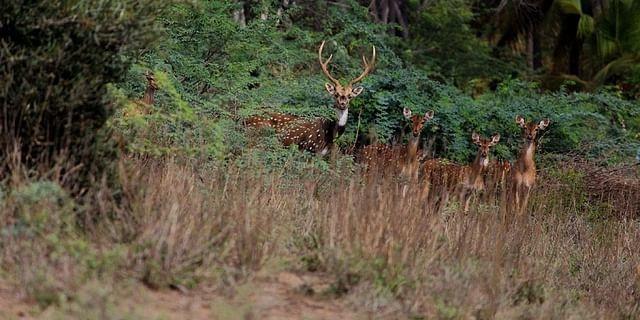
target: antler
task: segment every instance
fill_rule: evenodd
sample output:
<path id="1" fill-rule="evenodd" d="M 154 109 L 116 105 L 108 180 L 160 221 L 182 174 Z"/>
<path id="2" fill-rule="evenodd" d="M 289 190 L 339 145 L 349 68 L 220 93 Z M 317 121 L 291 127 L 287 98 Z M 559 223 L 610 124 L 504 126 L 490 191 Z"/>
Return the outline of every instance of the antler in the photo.
<path id="1" fill-rule="evenodd" d="M 350 86 L 360 81 L 366 77 L 373 69 L 375 63 L 376 57 L 376 50 L 375 46 L 372 46 L 372 54 L 371 61 L 368 61 L 364 55 L 362 57 L 364 69 L 363 73 L 359 76 L 350 82 L 349 85 Z"/>
<path id="2" fill-rule="evenodd" d="M 321 66 L 323 72 L 327 78 L 337 86 L 340 86 L 340 82 L 335 78 L 332 76 L 328 70 L 328 66 L 332 58 L 331 54 L 328 59 L 324 62 L 323 63 L 322 53 L 325 43 L 325 41 L 323 41 L 319 49 L 318 54 L 319 62 Z"/>

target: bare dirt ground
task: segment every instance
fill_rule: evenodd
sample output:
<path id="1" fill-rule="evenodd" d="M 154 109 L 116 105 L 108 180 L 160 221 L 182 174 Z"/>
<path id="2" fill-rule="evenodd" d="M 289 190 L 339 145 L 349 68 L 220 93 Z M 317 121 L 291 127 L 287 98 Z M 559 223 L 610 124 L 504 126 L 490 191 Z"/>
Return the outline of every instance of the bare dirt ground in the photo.
<path id="1" fill-rule="evenodd" d="M 320 276 L 312 274 L 298 274 L 290 272 L 281 272 L 268 276 L 257 276 L 251 280 L 235 287 L 234 292 L 223 295 L 217 292 L 207 292 L 203 290 L 186 291 L 168 290 L 153 291 L 143 286 L 137 286 L 112 294 L 108 299 L 111 303 L 99 303 L 105 299 L 87 297 L 89 302 L 82 303 L 82 307 L 50 307 L 42 311 L 33 303 L 26 301 L 5 285 L 0 286 L 0 319 L 172 319 L 204 319 L 281 320 L 306 319 L 310 320 L 333 319 L 367 319 L 367 316 L 357 314 L 343 300 L 335 299 L 319 293 L 327 291 L 329 283 Z"/>

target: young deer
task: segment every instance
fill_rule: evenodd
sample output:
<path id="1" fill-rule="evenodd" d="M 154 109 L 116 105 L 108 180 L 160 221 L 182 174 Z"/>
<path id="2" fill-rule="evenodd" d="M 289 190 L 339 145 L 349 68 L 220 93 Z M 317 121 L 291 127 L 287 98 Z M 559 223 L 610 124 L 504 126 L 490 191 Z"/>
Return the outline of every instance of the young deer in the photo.
<path id="1" fill-rule="evenodd" d="M 147 80 L 147 87 L 143 96 L 142 101 L 144 104 L 149 105 L 153 105 L 155 100 L 155 93 L 158 88 L 158 86 L 156 82 L 155 77 L 151 72 L 150 72 L 145 75 L 145 76 Z"/>
<path id="2" fill-rule="evenodd" d="M 487 171 L 489 164 L 489 150 L 499 142 L 500 135 L 496 134 L 489 139 L 481 138 L 477 133 L 473 132 L 472 137 L 473 142 L 478 146 L 478 152 L 475 159 L 471 165 L 461 165 L 442 159 L 431 159 L 424 162 L 421 171 L 425 184 L 422 192 L 427 196 L 428 202 L 434 206 L 434 211 L 438 212 L 444 208 L 451 194 L 457 193 L 463 208 L 464 213 L 468 213 L 471 197 L 474 193 L 485 189 L 484 173 Z"/>
<path id="3" fill-rule="evenodd" d="M 155 77 L 151 71 L 145 74 L 147 82 L 147 86 L 142 99 L 135 100 L 131 106 L 124 110 L 124 116 L 127 117 L 137 115 L 144 115 L 150 113 L 150 106 L 154 105 L 155 98 L 155 94 L 158 88 Z"/>
<path id="4" fill-rule="evenodd" d="M 495 134 L 489 139 L 482 138 L 477 133 L 473 132 L 472 135 L 472 142 L 478 146 L 478 152 L 475 159 L 471 165 L 463 167 L 463 182 L 460 194 L 460 202 L 463 206 L 463 212 L 468 214 L 471 197 L 474 193 L 485 190 L 485 185 L 484 174 L 489 165 L 489 150 L 499 142 L 500 138 L 500 134 Z"/>
<path id="5" fill-rule="evenodd" d="M 396 147 L 385 144 L 375 144 L 367 146 L 362 150 L 361 157 L 363 162 L 369 166 L 376 165 L 381 166 L 384 168 L 395 167 L 394 163 L 401 165 L 402 170 L 411 174 L 416 173 L 418 165 L 418 152 L 420 140 L 420 135 L 426 122 L 433 118 L 435 112 L 431 111 L 426 112 L 424 116 L 418 115 L 413 115 L 411 110 L 407 108 L 403 108 L 403 114 L 405 118 L 411 122 L 411 136 L 406 147 Z"/>
<path id="6" fill-rule="evenodd" d="M 520 152 L 518 158 L 513 167 L 511 173 L 511 183 L 510 192 L 511 198 L 508 203 L 512 207 L 510 211 L 517 210 L 518 215 L 524 213 L 531 190 L 535 184 L 536 176 L 536 167 L 534 157 L 537 145 L 536 138 L 539 131 L 547 128 L 551 121 L 546 118 L 538 122 L 532 122 L 526 123 L 524 117 L 518 115 L 515 120 L 518 125 L 523 129 L 523 133 L 524 143 Z"/>
<path id="7" fill-rule="evenodd" d="M 317 153 L 325 154 L 333 148 L 334 139 L 344 132 L 348 117 L 349 102 L 363 92 L 363 86 L 354 86 L 366 77 L 373 69 L 376 58 L 376 50 L 373 46 L 371 61 L 363 56 L 363 71 L 360 76 L 352 80 L 344 87 L 339 81 L 331 75 L 328 69 L 332 56 L 323 61 L 322 53 L 325 44 L 324 40 L 318 49 L 318 57 L 321 68 L 324 74 L 332 83 L 325 83 L 325 88 L 334 97 L 334 107 L 337 113 L 337 120 L 319 119 L 305 119 L 297 116 L 278 113 L 273 113 L 266 116 L 252 116 L 245 120 L 245 125 L 251 127 L 273 127 L 285 146 L 296 144 L 302 149 Z"/>

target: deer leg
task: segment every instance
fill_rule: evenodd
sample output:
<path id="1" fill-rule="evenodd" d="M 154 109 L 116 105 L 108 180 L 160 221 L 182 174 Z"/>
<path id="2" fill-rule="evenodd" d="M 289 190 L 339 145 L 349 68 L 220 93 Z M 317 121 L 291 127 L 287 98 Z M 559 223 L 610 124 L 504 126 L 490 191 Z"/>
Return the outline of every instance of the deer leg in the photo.
<path id="1" fill-rule="evenodd" d="M 427 197 L 429 204 L 433 209 L 436 214 L 442 211 L 448 200 L 449 194 L 441 181 L 429 180 L 427 188 Z"/>
<path id="2" fill-rule="evenodd" d="M 443 190 L 442 189 L 441 194 L 436 201 L 436 208 L 437 212 L 441 212 L 445 208 L 447 203 L 448 203 L 450 194 L 448 190 Z"/>
<path id="3" fill-rule="evenodd" d="M 508 217 L 510 207 L 511 195 L 510 188 L 507 188 L 507 187 L 506 183 L 503 183 L 502 188 L 500 191 L 500 196 L 499 201 L 498 203 L 503 222 L 506 223 L 509 221 L 507 219 Z"/>
<path id="4" fill-rule="evenodd" d="M 428 201 L 429 197 L 429 194 L 431 186 L 431 182 L 427 179 L 424 183 L 423 181 L 423 185 L 421 189 L 421 196 L 420 198 L 421 202 L 426 201 Z"/>
<path id="5" fill-rule="evenodd" d="M 524 187 L 523 189 L 522 196 L 520 212 L 521 214 L 525 214 L 525 213 L 527 206 L 529 197 L 531 192 L 531 188 L 529 187 Z"/>
<path id="6" fill-rule="evenodd" d="M 444 210 L 450 198 L 451 194 L 455 194 L 458 189 L 456 182 L 453 177 L 449 176 L 441 177 L 441 184 L 438 186 L 440 187 L 442 196 L 440 197 L 438 206 L 438 210 Z"/>
<path id="7" fill-rule="evenodd" d="M 471 197 L 471 191 L 468 187 L 463 187 L 462 191 L 461 191 L 459 199 L 460 199 L 460 203 L 463 207 L 463 213 L 468 214 Z"/>
<path id="8" fill-rule="evenodd" d="M 518 184 L 513 189 L 513 203 L 512 213 L 520 214 L 520 195 L 521 189 Z"/>

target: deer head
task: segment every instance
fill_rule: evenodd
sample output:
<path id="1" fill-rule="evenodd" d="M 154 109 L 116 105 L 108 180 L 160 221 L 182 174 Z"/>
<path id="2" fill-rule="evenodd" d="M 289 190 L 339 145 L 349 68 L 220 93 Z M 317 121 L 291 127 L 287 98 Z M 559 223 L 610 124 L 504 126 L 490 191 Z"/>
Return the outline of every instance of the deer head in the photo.
<path id="1" fill-rule="evenodd" d="M 500 135 L 496 133 L 489 139 L 484 138 L 479 136 L 476 132 L 472 132 L 472 139 L 473 143 L 477 145 L 479 149 L 478 150 L 477 159 L 481 166 L 486 167 L 489 163 L 489 159 L 488 159 L 490 147 L 496 146 L 500 139 Z"/>
<path id="2" fill-rule="evenodd" d="M 412 115 L 412 111 L 407 108 L 403 108 L 403 114 L 406 119 L 412 122 L 412 133 L 415 138 L 419 137 L 422 130 L 426 122 L 433 118 L 434 114 L 434 111 L 427 111 L 424 116 L 416 115 Z"/>
<path id="3" fill-rule="evenodd" d="M 323 60 L 322 54 L 325 43 L 323 40 L 318 52 L 319 63 L 324 74 L 331 82 L 325 84 L 326 89 L 335 99 L 334 107 L 340 111 L 348 110 L 349 102 L 363 92 L 363 87 L 354 85 L 363 80 L 372 70 L 374 66 L 376 58 L 376 50 L 373 45 L 371 61 L 364 56 L 362 58 L 364 69 L 360 76 L 350 81 L 346 86 L 342 86 L 340 82 L 334 77 L 330 73 L 328 69 L 329 64 L 332 58 L 331 54 L 327 60 Z"/>
<path id="4" fill-rule="evenodd" d="M 539 122 L 531 122 L 527 123 L 524 117 L 518 115 L 516 118 L 516 122 L 523 130 L 524 137 L 526 142 L 530 143 L 534 142 L 536 138 L 539 131 L 547 128 L 551 121 L 547 118 L 543 119 Z"/>

